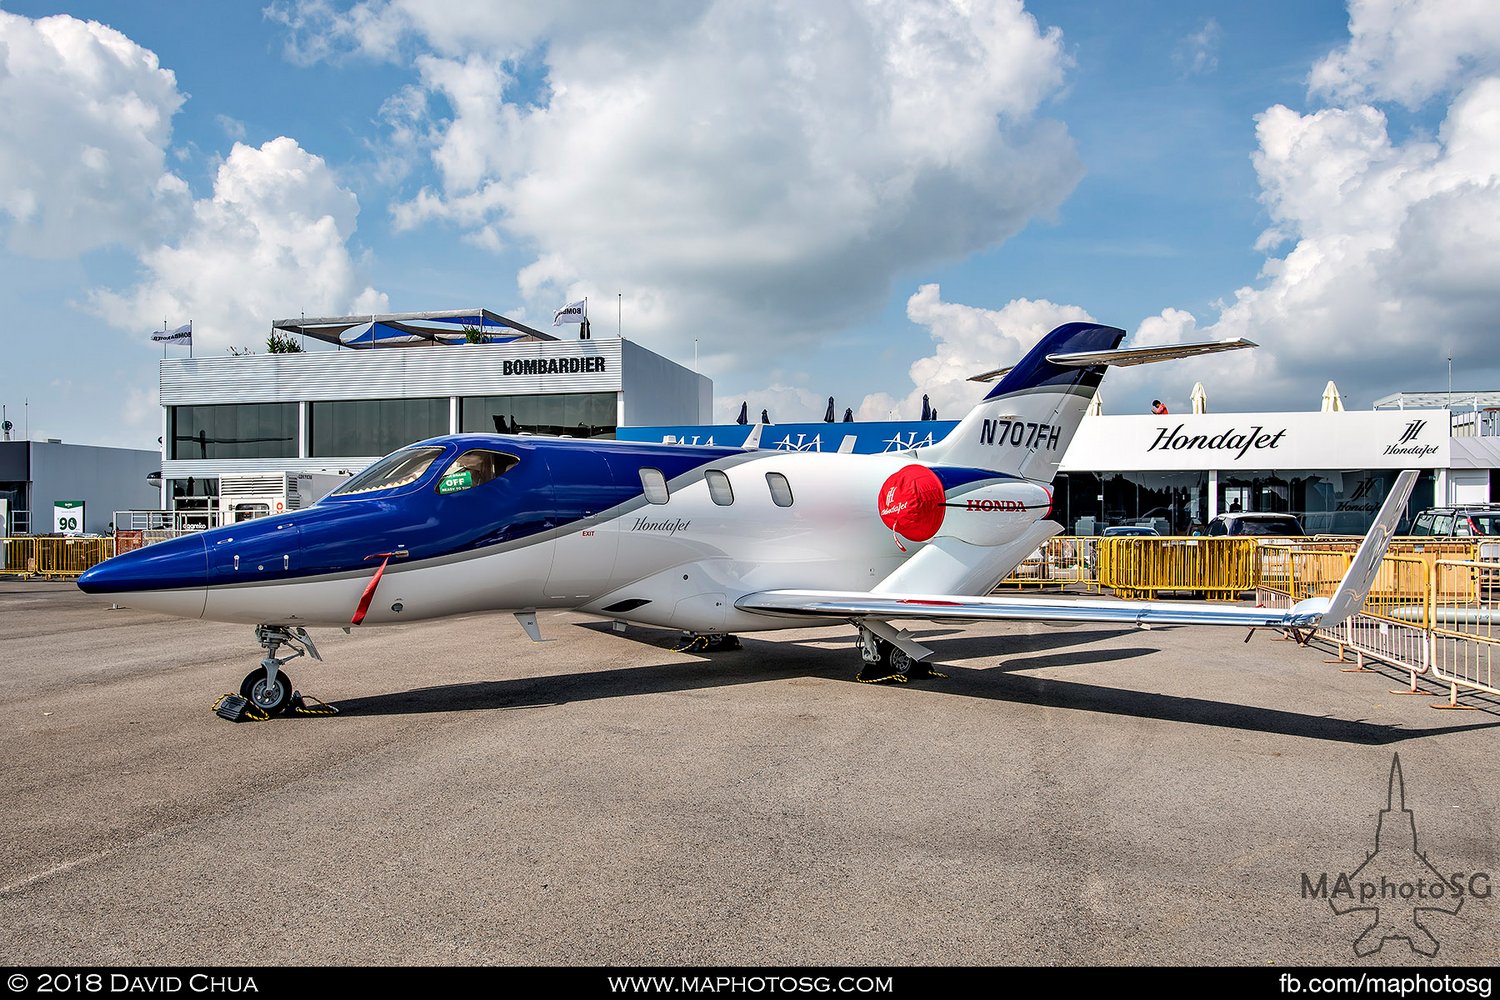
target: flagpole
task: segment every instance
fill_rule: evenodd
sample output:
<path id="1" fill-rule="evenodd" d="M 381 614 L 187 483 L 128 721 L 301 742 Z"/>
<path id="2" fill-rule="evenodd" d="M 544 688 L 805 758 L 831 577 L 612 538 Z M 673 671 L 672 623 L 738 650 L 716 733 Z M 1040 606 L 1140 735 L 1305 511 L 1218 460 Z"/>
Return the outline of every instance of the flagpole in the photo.
<path id="1" fill-rule="evenodd" d="M 622 292 L 617 292 L 617 338 L 622 338 Z"/>
<path id="2" fill-rule="evenodd" d="M 165 359 L 166 354 L 167 336 L 168 330 L 167 319 L 164 315 L 163 326 L 163 339 L 162 343 L 163 359 Z"/>
<path id="3" fill-rule="evenodd" d="M 188 339 L 191 359 L 193 355 L 192 324 L 191 318 L 188 325 L 189 338 Z"/>

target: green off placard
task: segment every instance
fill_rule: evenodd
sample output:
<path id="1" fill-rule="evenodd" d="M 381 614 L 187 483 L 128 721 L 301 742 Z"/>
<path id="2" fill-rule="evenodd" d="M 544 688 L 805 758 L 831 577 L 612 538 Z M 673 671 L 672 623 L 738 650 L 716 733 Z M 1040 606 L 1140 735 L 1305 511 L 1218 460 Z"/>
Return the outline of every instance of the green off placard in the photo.
<path id="1" fill-rule="evenodd" d="M 84 532 L 85 502 L 80 500 L 59 500 L 54 502 L 54 533 L 68 535 L 78 535 Z"/>
<path id="2" fill-rule="evenodd" d="M 465 469 L 446 474 L 439 482 L 438 491 L 441 495 L 469 489 L 473 484 L 472 474 L 469 470 Z"/>

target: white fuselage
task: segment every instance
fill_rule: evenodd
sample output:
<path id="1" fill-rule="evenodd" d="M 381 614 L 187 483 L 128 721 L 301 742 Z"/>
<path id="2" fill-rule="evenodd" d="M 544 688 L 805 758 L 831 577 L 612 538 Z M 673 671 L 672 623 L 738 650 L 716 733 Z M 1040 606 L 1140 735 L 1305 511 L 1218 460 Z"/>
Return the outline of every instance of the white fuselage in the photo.
<path id="1" fill-rule="evenodd" d="M 570 608 L 633 622 L 706 632 L 791 628 L 809 623 L 738 611 L 734 601 L 747 594 L 788 588 L 873 591 L 907 566 L 921 569 L 905 589 L 963 593 L 952 586 L 988 589 L 1057 527 L 1037 527 L 1050 508 L 1048 489 L 1022 480 L 968 473 L 969 482 L 947 489 L 941 526 L 930 542 L 897 536 L 880 515 L 880 493 L 895 472 L 925 463 L 911 454 L 855 455 L 812 453 L 752 452 L 721 459 L 672 481 L 666 503 L 634 502 L 548 532 L 457 556 L 390 561 L 369 603 L 363 625 L 387 624 L 481 611 Z M 379 563 L 362 570 L 274 582 L 214 584 L 201 590 L 144 591 L 127 595 L 126 604 L 212 620 L 297 626 L 347 626 Z M 704 477 L 710 469 L 725 474 L 733 495 L 729 503 L 721 487 L 717 503 Z M 791 503 L 777 504 L 767 476 L 784 477 Z M 1004 565 L 983 566 L 975 578 L 970 552 L 1003 557 Z M 969 572 L 964 579 L 944 579 L 956 548 Z M 922 567 L 923 552 L 943 547 Z M 214 545 L 233 545 L 229 537 L 210 543 L 210 562 Z M 1025 551 L 1011 553 L 1020 539 Z"/>

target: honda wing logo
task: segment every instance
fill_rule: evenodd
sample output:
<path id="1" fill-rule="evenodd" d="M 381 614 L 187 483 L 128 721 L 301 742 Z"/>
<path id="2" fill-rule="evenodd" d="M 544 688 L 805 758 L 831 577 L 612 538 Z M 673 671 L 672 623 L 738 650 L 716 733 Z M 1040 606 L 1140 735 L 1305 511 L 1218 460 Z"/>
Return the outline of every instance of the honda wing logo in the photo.
<path id="1" fill-rule="evenodd" d="M 1384 449 L 1384 455 L 1405 455 L 1419 458 L 1434 454 L 1439 450 L 1437 445 L 1422 443 L 1419 439 L 1427 425 L 1428 421 L 1424 419 L 1414 419 L 1407 422 L 1398 441 Z"/>

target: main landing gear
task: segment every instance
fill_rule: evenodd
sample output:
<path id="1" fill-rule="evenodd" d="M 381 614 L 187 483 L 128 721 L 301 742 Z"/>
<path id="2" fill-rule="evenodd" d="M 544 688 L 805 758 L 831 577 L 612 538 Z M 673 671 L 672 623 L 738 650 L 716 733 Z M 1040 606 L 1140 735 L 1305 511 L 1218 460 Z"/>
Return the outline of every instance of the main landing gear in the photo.
<path id="1" fill-rule="evenodd" d="M 913 680 L 946 677 L 931 668 L 926 662 L 861 624 L 857 626 L 859 630 L 859 644 L 863 666 L 856 678 L 860 683 L 906 683 Z"/>
<path id="2" fill-rule="evenodd" d="M 321 656 L 305 629 L 262 625 L 255 628 L 257 642 L 267 653 L 259 668 L 250 672 L 240 686 L 240 694 L 256 708 L 267 715 L 274 715 L 285 711 L 292 701 L 294 689 L 290 678 L 280 670 L 288 661 L 307 654 L 321 662 Z M 294 651 L 278 658 L 277 653 L 282 645 L 290 646 Z"/>

